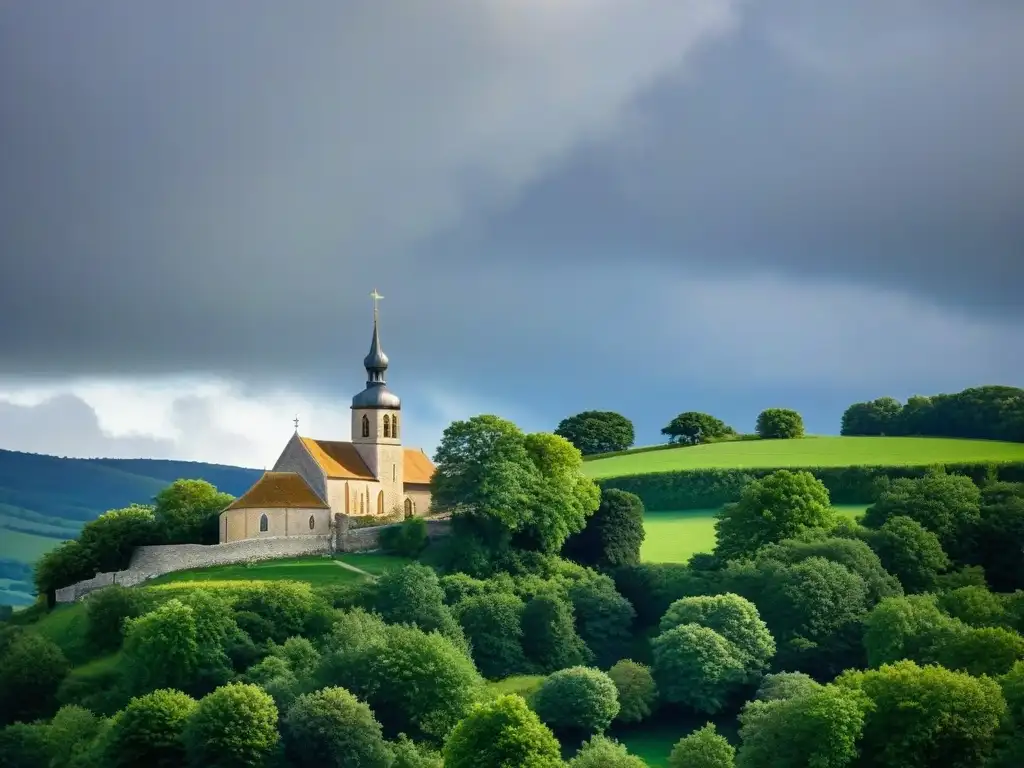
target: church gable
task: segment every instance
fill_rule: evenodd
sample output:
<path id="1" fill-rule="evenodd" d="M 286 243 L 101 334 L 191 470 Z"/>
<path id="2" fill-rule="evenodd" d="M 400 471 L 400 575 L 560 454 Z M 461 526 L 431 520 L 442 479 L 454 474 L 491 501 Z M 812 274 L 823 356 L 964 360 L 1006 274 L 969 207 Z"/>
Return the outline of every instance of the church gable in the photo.
<path id="1" fill-rule="evenodd" d="M 301 438 L 303 444 L 328 479 L 377 480 L 360 455 L 356 447 L 350 442 L 315 440 L 311 438 Z"/>
<path id="2" fill-rule="evenodd" d="M 225 511 L 236 509 L 270 508 L 294 508 L 327 509 L 328 505 L 315 493 L 301 476 L 292 472 L 265 472 L 263 476 L 244 494 L 229 505 Z"/>
<path id="3" fill-rule="evenodd" d="M 421 449 L 405 448 L 403 455 L 404 472 L 403 477 L 405 485 L 428 485 L 435 471 L 435 465 Z"/>

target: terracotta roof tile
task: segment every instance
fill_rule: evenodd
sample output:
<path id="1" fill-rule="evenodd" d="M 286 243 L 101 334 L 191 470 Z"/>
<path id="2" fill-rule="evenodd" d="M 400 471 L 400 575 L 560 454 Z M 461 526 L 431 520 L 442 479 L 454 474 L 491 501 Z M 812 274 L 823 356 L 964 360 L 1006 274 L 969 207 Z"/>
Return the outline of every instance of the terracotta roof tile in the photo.
<path id="1" fill-rule="evenodd" d="M 229 505 L 226 509 L 263 508 L 328 508 L 327 504 L 314 492 L 299 474 L 291 472 L 266 472 L 248 491 Z"/>
<path id="2" fill-rule="evenodd" d="M 429 484 L 435 471 L 435 466 L 428 456 L 419 449 L 408 448 L 404 449 L 404 484 Z"/>
<path id="3" fill-rule="evenodd" d="M 359 454 L 355 446 L 350 442 L 318 440 L 302 437 L 301 441 L 328 478 L 333 479 L 359 479 L 372 480 L 376 479 Z"/>

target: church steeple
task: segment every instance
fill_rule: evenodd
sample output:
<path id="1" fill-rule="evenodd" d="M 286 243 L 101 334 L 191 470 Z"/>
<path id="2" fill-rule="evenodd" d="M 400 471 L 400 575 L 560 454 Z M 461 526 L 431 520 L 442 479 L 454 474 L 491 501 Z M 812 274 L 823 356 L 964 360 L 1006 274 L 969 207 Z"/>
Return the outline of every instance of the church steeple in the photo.
<path id="1" fill-rule="evenodd" d="M 382 349 L 379 332 L 379 316 L 378 303 L 383 297 L 375 289 L 370 295 L 374 302 L 374 318 L 373 333 L 369 352 L 363 362 L 367 375 L 366 388 L 352 399 L 352 409 L 388 409 L 397 410 L 401 407 L 399 398 L 387 389 L 385 375 L 389 362 Z"/>

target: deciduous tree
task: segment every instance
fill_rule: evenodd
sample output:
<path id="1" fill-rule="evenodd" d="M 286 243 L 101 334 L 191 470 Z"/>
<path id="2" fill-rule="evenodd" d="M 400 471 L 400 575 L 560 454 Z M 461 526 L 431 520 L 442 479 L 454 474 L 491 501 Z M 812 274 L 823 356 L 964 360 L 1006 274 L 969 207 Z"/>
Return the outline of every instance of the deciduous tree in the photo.
<path id="1" fill-rule="evenodd" d="M 541 721 L 557 733 L 590 735 L 603 732 L 611 723 L 619 711 L 618 693 L 615 684 L 607 674 L 593 668 L 575 667 L 554 672 L 544 681 L 534 694 L 531 703 Z"/>
<path id="2" fill-rule="evenodd" d="M 283 723 L 283 735 L 287 755 L 295 768 L 391 768 L 392 756 L 384 741 L 381 727 L 368 706 L 343 688 L 331 687 L 300 696 L 289 709 Z"/>
<path id="3" fill-rule="evenodd" d="M 756 425 L 756 432 L 763 439 L 790 439 L 804 437 L 804 426 L 802 417 L 796 410 L 781 408 L 768 408 L 758 415 Z"/>
<path id="4" fill-rule="evenodd" d="M 678 741 L 670 754 L 668 764 L 669 768 L 733 768 L 735 751 L 731 744 L 722 736 L 718 734 L 713 724 L 709 723 L 703 727 L 692 732 Z"/>
<path id="5" fill-rule="evenodd" d="M 114 717 L 106 741 L 104 753 L 106 764 L 114 768 L 137 768 L 144 765 L 153 768 L 177 768 L 185 762 L 184 734 L 186 725 L 198 706 L 196 700 L 181 691 L 163 689 L 132 699 L 123 710 Z"/>
<path id="6" fill-rule="evenodd" d="M 220 688 L 204 697 L 187 723 L 184 736 L 189 765 L 193 768 L 262 768 L 269 765 L 277 753 L 279 744 L 278 711 L 272 699 L 266 692 L 254 685 L 233 683 Z"/>
<path id="7" fill-rule="evenodd" d="M 661 434 L 668 436 L 670 442 L 685 445 L 694 445 L 735 434 L 735 430 L 727 425 L 721 420 L 706 413 L 689 411 L 681 413 L 672 419 L 668 425 L 661 429 Z"/>
<path id="8" fill-rule="evenodd" d="M 635 438 L 634 425 L 630 420 L 618 413 L 607 411 L 585 411 L 562 420 L 553 433 L 564 438 L 574 445 L 584 456 L 625 450 L 633 445 Z"/>
<path id="9" fill-rule="evenodd" d="M 479 707 L 456 725 L 444 747 L 444 768 L 509 768 L 514 765 L 520 768 L 562 768 L 560 745 L 550 730 L 544 725 L 521 697 L 514 695 L 504 695 Z"/>
<path id="10" fill-rule="evenodd" d="M 166 543 L 215 544 L 219 542 L 219 514 L 235 499 L 230 494 L 219 492 L 215 486 L 204 480 L 179 479 L 156 495 L 154 515 L 157 527 Z"/>
<path id="11" fill-rule="evenodd" d="M 564 548 L 565 555 L 579 563 L 599 568 L 611 568 L 639 563 L 640 559 L 640 550 L 645 537 L 643 503 L 639 497 L 631 493 L 612 488 L 602 490 L 600 494 L 600 504 L 597 510 L 588 520 L 583 530 L 569 537 Z"/>

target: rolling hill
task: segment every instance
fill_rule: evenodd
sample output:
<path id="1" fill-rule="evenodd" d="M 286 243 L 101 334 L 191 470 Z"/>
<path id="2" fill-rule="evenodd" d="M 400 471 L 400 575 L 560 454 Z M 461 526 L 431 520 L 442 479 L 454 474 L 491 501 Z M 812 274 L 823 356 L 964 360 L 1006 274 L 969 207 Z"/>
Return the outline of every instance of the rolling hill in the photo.
<path id="1" fill-rule="evenodd" d="M 936 464 L 1003 462 L 1024 461 L 1024 443 L 925 437 L 834 437 L 818 436 L 789 440 L 756 440 L 723 442 L 693 446 L 635 450 L 606 457 L 594 457 L 586 461 L 585 470 L 590 477 L 597 479 L 694 469 L 753 469 L 799 467 L 879 466 L 883 465 L 926 466 Z"/>
<path id="2" fill-rule="evenodd" d="M 0 559 L 29 563 L 61 541 L 75 537 L 83 524 L 110 509 L 123 507 L 133 503 L 148 503 L 164 487 L 178 478 L 205 479 L 229 494 L 240 495 L 260 476 L 259 470 L 196 462 L 138 459 L 75 459 L 0 450 Z"/>

